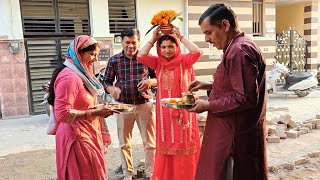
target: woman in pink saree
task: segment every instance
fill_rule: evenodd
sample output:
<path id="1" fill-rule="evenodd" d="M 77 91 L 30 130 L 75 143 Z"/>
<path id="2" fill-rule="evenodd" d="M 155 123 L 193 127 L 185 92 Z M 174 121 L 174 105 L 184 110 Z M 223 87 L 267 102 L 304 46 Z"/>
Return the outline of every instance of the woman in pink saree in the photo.
<path id="1" fill-rule="evenodd" d="M 182 36 L 178 29 L 174 28 L 171 35 L 161 35 L 158 28 L 154 31 L 152 39 L 140 50 L 137 59 L 142 63 L 156 70 L 157 80 L 158 83 L 156 107 L 156 151 L 154 172 L 152 178 L 156 180 L 194 180 L 200 147 L 199 131 L 195 113 L 190 113 L 185 110 L 177 109 L 171 109 L 160 104 L 160 100 L 164 98 L 179 98 L 183 95 L 180 93 L 188 91 L 188 85 L 194 78 L 193 64 L 198 60 L 202 53 L 197 46 L 186 38 Z M 157 41 L 156 47 L 158 56 L 153 56 L 148 53 L 153 45 Z M 181 54 L 180 41 L 185 45 L 190 52 L 186 54 Z"/>
<path id="2" fill-rule="evenodd" d="M 92 64 L 96 61 L 100 50 L 99 45 L 96 40 L 89 36 L 83 35 L 74 39 L 70 44 L 66 53 L 66 59 L 62 66 L 56 69 L 53 74 L 49 90 L 49 102 L 54 108 L 55 119 L 59 124 L 56 133 L 56 155 L 57 177 L 60 180 L 73 180 L 86 179 L 90 180 L 103 179 L 108 179 L 104 160 L 105 148 L 110 142 L 110 137 L 108 133 L 107 128 L 104 123 L 104 118 L 112 114 L 112 110 L 105 106 L 94 107 L 97 103 L 97 95 L 104 95 L 103 87 L 95 77 L 93 73 Z"/>

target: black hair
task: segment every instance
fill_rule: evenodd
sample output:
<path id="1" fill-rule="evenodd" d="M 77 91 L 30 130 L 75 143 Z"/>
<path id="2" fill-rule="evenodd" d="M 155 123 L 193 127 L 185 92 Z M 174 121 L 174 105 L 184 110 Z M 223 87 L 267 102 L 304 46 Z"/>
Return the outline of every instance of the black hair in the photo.
<path id="1" fill-rule="evenodd" d="M 221 21 L 225 19 L 229 21 L 231 28 L 236 29 L 238 29 L 238 26 L 237 17 L 233 10 L 228 6 L 224 4 L 213 4 L 200 16 L 199 21 L 199 25 L 201 25 L 205 18 L 209 17 L 209 21 L 210 25 L 214 25 L 218 27 L 221 27 Z"/>
<path id="2" fill-rule="evenodd" d="M 49 90 L 49 95 L 47 100 L 49 104 L 53 106 L 54 105 L 55 95 L 54 88 L 54 84 L 58 75 L 66 66 L 63 64 L 62 64 L 56 68 L 53 72 L 52 77 L 50 81 Z M 86 52 L 94 50 L 98 45 L 98 43 L 94 43 L 96 44 L 93 44 L 85 48 L 79 50 L 79 52 Z M 62 62 L 62 59 L 58 59 L 58 61 Z"/>
<path id="3" fill-rule="evenodd" d="M 158 44 L 161 45 L 162 42 L 166 40 L 169 40 L 176 44 L 177 44 L 177 40 L 171 36 L 167 35 L 165 35 L 161 36 L 158 40 Z"/>
<path id="4" fill-rule="evenodd" d="M 134 28 L 128 28 L 124 29 L 121 33 L 121 38 L 124 39 L 124 37 L 131 37 L 135 35 L 137 35 L 138 39 L 139 42 L 140 40 L 140 31 L 138 29 Z"/>
<path id="5" fill-rule="evenodd" d="M 53 106 L 54 104 L 55 97 L 54 88 L 54 82 L 55 82 L 58 75 L 66 66 L 63 64 L 61 65 L 54 70 L 52 76 L 49 87 L 49 95 L 47 99 L 48 103 Z"/>
<path id="6" fill-rule="evenodd" d="M 90 51 L 95 50 L 98 45 L 99 47 L 99 44 L 97 43 L 90 45 L 87 47 L 79 50 L 79 54 L 81 52 L 86 52 Z"/>

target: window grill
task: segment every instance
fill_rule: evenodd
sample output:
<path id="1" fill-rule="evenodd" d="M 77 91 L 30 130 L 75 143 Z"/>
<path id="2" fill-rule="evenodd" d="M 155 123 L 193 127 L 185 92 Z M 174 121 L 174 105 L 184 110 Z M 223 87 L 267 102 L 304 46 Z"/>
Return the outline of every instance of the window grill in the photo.
<path id="1" fill-rule="evenodd" d="M 109 19 L 110 33 L 115 34 L 113 35 L 118 36 L 120 35 L 122 30 L 126 28 L 135 28 L 136 26 L 136 11 L 135 0 L 110 0 L 108 1 L 109 13 Z"/>
<path id="2" fill-rule="evenodd" d="M 255 0 L 252 2 L 253 8 L 252 7 L 253 13 L 253 17 L 252 21 L 253 25 L 253 36 L 262 36 L 263 34 L 263 4 L 262 0 Z"/>
<path id="3" fill-rule="evenodd" d="M 48 37 L 74 37 L 83 34 L 90 34 L 89 23 L 90 25 L 89 17 L 88 0 L 20 0 L 21 6 L 21 10 L 23 19 L 24 33 L 25 38 L 40 38 L 45 36 Z"/>

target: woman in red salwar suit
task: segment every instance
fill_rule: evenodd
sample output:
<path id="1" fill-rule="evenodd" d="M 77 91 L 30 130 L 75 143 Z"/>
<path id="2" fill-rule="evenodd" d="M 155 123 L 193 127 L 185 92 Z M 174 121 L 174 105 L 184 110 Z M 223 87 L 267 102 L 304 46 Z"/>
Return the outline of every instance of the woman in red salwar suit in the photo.
<path id="1" fill-rule="evenodd" d="M 193 180 L 194 178 L 199 153 L 200 145 L 199 131 L 195 113 L 190 113 L 185 110 L 172 109 L 160 105 L 160 100 L 164 98 L 180 98 L 182 92 L 187 92 L 188 85 L 194 78 L 193 64 L 198 60 L 202 53 L 196 45 L 181 35 L 176 27 L 170 35 L 161 35 L 158 28 L 154 31 L 152 39 L 140 50 L 137 58 L 140 62 L 148 66 L 156 71 L 157 81 L 158 82 L 156 108 L 156 151 L 154 172 L 152 178 L 156 180 Z M 156 45 L 158 56 L 153 56 L 148 53 L 156 41 L 157 41 Z M 187 47 L 190 52 L 186 54 L 181 54 L 180 45 L 180 41 Z"/>
<path id="2" fill-rule="evenodd" d="M 266 109 L 265 72 L 266 65 L 261 51 L 256 44 L 242 33 L 238 28 L 236 16 L 231 9 L 223 4 L 217 4 L 209 7 L 200 17 L 199 24 L 207 42 L 214 44 L 217 49 L 223 50 L 223 56 L 221 62 L 217 68 L 213 83 L 206 83 L 195 81 L 190 85 L 190 91 L 195 91 L 199 89 L 206 89 L 210 92 L 208 101 L 202 100 L 197 100 L 194 108 L 189 110 L 192 112 L 199 112 L 208 111 L 208 115 L 195 180 L 225 180 L 228 176 L 235 180 L 264 180 L 268 179 L 267 163 L 266 158 L 266 142 L 265 131 Z M 234 162 L 233 169 L 230 174 L 227 174 L 228 164 L 231 158 Z"/>

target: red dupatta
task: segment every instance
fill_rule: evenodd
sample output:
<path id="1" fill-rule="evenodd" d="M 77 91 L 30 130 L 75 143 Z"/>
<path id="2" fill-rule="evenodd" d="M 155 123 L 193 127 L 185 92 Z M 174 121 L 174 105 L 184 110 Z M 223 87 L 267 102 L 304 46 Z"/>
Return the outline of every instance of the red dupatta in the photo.
<path id="1" fill-rule="evenodd" d="M 182 82 L 188 82 L 188 79 L 182 79 L 187 76 L 192 82 L 194 79 L 194 73 L 193 68 L 188 67 L 187 68 L 185 63 L 183 63 L 184 54 L 181 54 L 180 42 L 175 36 L 169 35 L 175 39 L 177 43 L 176 44 L 176 50 L 175 55 L 172 60 L 168 61 L 161 53 L 161 48 L 160 43 L 158 40 L 156 50 L 157 48 L 157 52 L 161 66 L 159 76 L 160 83 L 158 84 L 158 88 L 162 89 L 161 79 L 161 75 L 164 70 L 165 69 L 174 71 L 174 77 L 181 77 L 179 78 L 174 78 L 174 83 L 175 85 L 171 91 L 171 97 L 181 98 L 180 97 L 182 92 L 187 92 L 188 90 L 188 83 L 186 84 Z M 173 118 L 179 118 L 179 123 L 185 126 L 187 126 L 189 121 L 188 122 L 188 118 L 184 118 L 182 114 L 186 114 L 186 111 L 173 109 L 175 110 L 172 110 L 172 114 Z M 163 98 L 160 92 L 159 95 L 159 99 Z"/>

